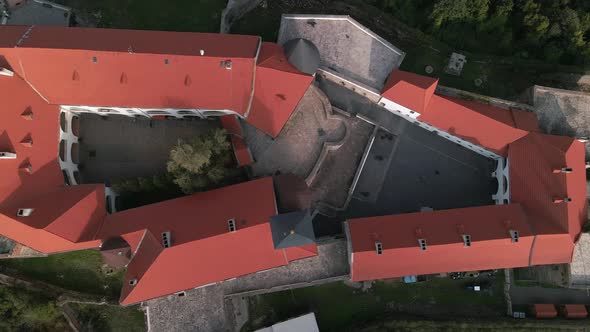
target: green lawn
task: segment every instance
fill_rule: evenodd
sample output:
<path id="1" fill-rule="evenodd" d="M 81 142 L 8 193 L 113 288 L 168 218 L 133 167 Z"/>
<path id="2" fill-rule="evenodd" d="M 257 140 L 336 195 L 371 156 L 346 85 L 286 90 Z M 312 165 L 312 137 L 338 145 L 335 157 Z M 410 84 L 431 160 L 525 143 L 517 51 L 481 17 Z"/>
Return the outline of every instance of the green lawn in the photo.
<path id="1" fill-rule="evenodd" d="M 144 313 L 140 309 L 138 305 L 134 306 L 124 307 L 107 305 L 71 304 L 68 305 L 76 314 L 78 320 L 83 327 L 85 331 L 104 332 L 115 332 L 119 331 L 130 332 L 142 332 L 146 330 Z"/>
<path id="2" fill-rule="evenodd" d="M 218 32 L 220 27 L 221 12 L 226 7 L 226 1 L 222 0 L 171 0 L 167 1 L 147 0 L 56 0 L 56 2 L 69 6 L 98 19 L 99 27 L 116 28 L 126 28 L 152 30 L 208 32 Z"/>
<path id="3" fill-rule="evenodd" d="M 11 259 L 0 260 L 0 271 L 6 274 L 18 276 L 32 280 L 38 280 L 70 290 L 86 293 L 106 296 L 114 300 L 118 300 L 122 283 L 122 279 L 124 271 L 119 271 L 108 275 L 100 269 L 104 263 L 100 252 L 96 250 L 84 250 L 67 253 L 51 255 L 47 257 L 37 258 Z"/>
<path id="4" fill-rule="evenodd" d="M 485 318 L 495 318 L 505 316 L 505 308 L 503 292 L 502 275 L 498 275 L 492 288 L 487 292 L 473 292 L 464 287 L 469 280 L 434 279 L 426 282 L 411 284 L 377 282 L 371 290 L 365 292 L 348 286 L 343 283 L 335 283 L 268 294 L 250 298 L 250 321 L 243 331 L 249 331 L 313 311 L 316 316 L 321 331 L 345 331 L 354 326 L 361 326 L 391 315 L 404 319 L 410 318 L 447 319 L 474 316 Z"/>

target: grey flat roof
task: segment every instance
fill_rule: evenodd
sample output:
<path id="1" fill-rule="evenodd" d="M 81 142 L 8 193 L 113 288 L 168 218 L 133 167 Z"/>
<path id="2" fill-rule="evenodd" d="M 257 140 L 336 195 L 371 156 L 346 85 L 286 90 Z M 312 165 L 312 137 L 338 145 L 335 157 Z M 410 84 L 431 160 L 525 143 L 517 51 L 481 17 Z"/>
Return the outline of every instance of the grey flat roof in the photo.
<path id="1" fill-rule="evenodd" d="M 393 69 L 398 68 L 406 54 L 347 15 L 283 15 L 281 21 L 278 37 L 278 43 L 282 45 L 292 39 L 303 38 L 312 41 L 320 53 L 320 66 L 341 74 L 348 78 L 380 91 L 389 74 Z"/>
<path id="2" fill-rule="evenodd" d="M 382 128 L 378 133 L 367 157 L 346 212 L 347 217 L 358 217 L 417 212 L 423 207 L 430 207 L 434 209 L 446 209 L 495 204 L 491 197 L 496 191 L 497 185 L 491 175 L 495 167 L 495 162 L 424 129 L 386 110 L 368 99 L 334 82 L 319 78 L 318 79 L 320 89 L 325 92 L 333 105 L 348 113 L 360 116 Z"/>

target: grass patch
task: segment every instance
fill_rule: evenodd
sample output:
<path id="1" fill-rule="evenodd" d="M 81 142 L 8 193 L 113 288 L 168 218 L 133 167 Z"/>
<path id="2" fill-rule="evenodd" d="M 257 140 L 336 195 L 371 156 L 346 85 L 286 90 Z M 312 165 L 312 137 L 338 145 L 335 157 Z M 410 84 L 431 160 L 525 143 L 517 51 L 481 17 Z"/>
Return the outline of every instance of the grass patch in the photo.
<path id="1" fill-rule="evenodd" d="M 404 284 L 400 282 L 387 283 L 381 281 L 374 284 L 373 288 L 366 292 L 350 287 L 343 283 L 333 283 L 324 285 L 262 295 L 250 298 L 250 322 L 243 330 L 248 331 L 314 311 L 321 331 L 348 331 L 353 326 L 362 326 L 391 315 L 401 318 L 418 317 L 433 319 L 449 319 L 473 316 L 487 318 L 495 318 L 505 316 L 505 309 L 502 280 L 503 276 L 499 274 L 489 291 L 475 292 L 466 289 L 466 284 L 474 280 L 455 280 L 438 278 L 425 282 L 413 284 Z"/>
<path id="2" fill-rule="evenodd" d="M 410 321 L 391 319 L 356 331 L 365 332 L 409 331 L 415 332 L 462 331 L 468 332 L 477 331 L 510 331 L 515 332 L 560 331 L 579 331 L 583 328 L 583 324 L 579 322 L 563 322 L 556 324 L 551 321 L 550 325 L 545 322 L 526 321 L 528 322 L 505 319 L 501 321 L 485 322 L 459 321 L 447 322 L 418 320 Z"/>
<path id="3" fill-rule="evenodd" d="M 220 0 L 172 0 L 166 1 L 146 0 L 53 0 L 57 2 L 76 9 L 86 16 L 92 17 L 98 21 L 98 27 L 174 31 L 218 32 L 220 27 L 221 13 L 226 5 L 226 1 Z"/>
<path id="4" fill-rule="evenodd" d="M 55 304 L 55 300 L 43 293 L 22 289 L 24 288 L 0 286 L 0 331 L 67 331 L 71 330 L 60 310 Z"/>
<path id="5" fill-rule="evenodd" d="M 51 255 L 47 257 L 36 258 L 10 259 L 0 260 L 0 271 L 7 274 L 31 280 L 38 280 L 67 289 L 90 294 L 103 295 L 112 299 L 118 299 L 122 285 L 124 271 L 119 271 L 109 275 L 106 274 L 100 269 L 104 263 L 100 252 L 96 250 L 85 250 L 59 254 Z"/>
<path id="6" fill-rule="evenodd" d="M 107 305 L 73 304 L 68 305 L 74 311 L 79 322 L 85 331 L 104 332 L 113 332 L 117 331 L 134 332 L 142 332 L 146 330 L 145 321 L 145 317 L 143 312 L 138 305 L 126 307 Z"/>

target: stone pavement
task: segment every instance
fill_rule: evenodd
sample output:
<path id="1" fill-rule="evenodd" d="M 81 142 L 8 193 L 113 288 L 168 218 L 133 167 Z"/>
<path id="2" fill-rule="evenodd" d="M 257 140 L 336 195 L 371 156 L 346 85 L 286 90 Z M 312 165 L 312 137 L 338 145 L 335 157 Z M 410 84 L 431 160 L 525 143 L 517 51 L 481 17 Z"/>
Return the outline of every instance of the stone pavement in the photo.
<path id="1" fill-rule="evenodd" d="M 236 278 L 199 288 L 186 291 L 186 296 L 171 295 L 147 301 L 150 328 L 150 332 L 171 331 L 234 331 L 234 312 L 232 306 L 226 307 L 226 295 L 256 290 L 268 290 L 272 288 L 288 285 L 316 281 L 322 279 L 348 275 L 349 269 L 345 240 L 318 245 L 318 256 L 294 261 L 285 266 Z M 175 278 L 171 275 L 171 281 Z"/>

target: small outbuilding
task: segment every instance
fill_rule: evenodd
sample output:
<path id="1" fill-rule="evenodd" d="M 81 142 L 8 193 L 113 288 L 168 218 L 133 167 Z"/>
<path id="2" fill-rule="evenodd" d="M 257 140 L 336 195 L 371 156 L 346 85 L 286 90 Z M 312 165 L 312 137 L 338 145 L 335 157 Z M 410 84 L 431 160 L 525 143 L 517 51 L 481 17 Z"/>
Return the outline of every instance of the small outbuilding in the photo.
<path id="1" fill-rule="evenodd" d="M 564 315 L 566 318 L 573 319 L 583 319 L 587 317 L 588 315 L 587 309 L 586 309 L 585 305 L 581 304 L 568 304 L 564 306 Z"/>
<path id="2" fill-rule="evenodd" d="M 534 304 L 534 309 L 533 307 L 534 313 L 536 318 L 541 318 L 546 319 L 555 318 L 557 315 L 557 311 L 554 304 Z"/>

